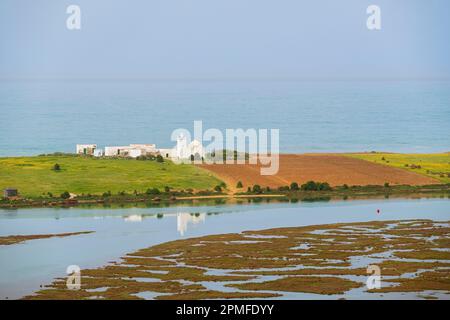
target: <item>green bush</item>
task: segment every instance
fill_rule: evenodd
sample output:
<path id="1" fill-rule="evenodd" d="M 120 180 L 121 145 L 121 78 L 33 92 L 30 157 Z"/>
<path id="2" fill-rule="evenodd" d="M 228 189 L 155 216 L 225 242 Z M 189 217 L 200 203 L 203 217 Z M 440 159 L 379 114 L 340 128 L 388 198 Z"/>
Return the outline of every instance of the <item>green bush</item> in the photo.
<path id="1" fill-rule="evenodd" d="M 59 196 L 63 199 L 67 199 L 70 198 L 70 195 L 68 191 L 66 191 L 64 192 Z"/>
<path id="2" fill-rule="evenodd" d="M 243 185 L 241 181 L 238 181 L 237 186 L 236 184 L 236 188 L 243 188 Z"/>
<path id="3" fill-rule="evenodd" d="M 318 190 L 321 191 L 331 191 L 332 189 L 330 185 L 326 182 L 322 182 L 324 183 L 318 183 Z"/>
<path id="4" fill-rule="evenodd" d="M 294 182 L 293 181 L 290 185 L 290 190 L 295 191 L 299 190 L 299 188 L 298 183 Z"/>
<path id="5" fill-rule="evenodd" d="M 312 181 L 309 181 L 302 185 L 301 186 L 301 190 L 308 191 L 316 191 L 318 190 L 318 186 L 317 186 L 316 182 Z"/>
<path id="6" fill-rule="evenodd" d="M 301 190 L 308 191 L 328 191 L 332 190 L 331 186 L 326 182 L 321 183 L 321 182 L 308 181 L 308 182 L 304 184 L 301 186 Z"/>
<path id="7" fill-rule="evenodd" d="M 253 186 L 252 192 L 255 193 L 262 193 L 262 191 L 261 186 L 256 184 L 256 185 Z"/>
<path id="8" fill-rule="evenodd" d="M 150 188 L 146 190 L 146 194 L 149 195 L 159 195 L 161 193 L 159 189 L 157 188 Z"/>

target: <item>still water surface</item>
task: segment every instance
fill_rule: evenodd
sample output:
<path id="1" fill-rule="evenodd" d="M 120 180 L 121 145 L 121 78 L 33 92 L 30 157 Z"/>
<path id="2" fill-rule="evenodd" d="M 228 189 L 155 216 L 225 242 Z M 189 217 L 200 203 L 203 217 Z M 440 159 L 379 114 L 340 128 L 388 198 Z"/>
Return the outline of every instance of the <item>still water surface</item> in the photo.
<path id="1" fill-rule="evenodd" d="M 97 267 L 118 259 L 125 254 L 141 248 L 172 240 L 206 235 L 281 227 L 344 222 L 421 218 L 439 221 L 450 220 L 450 199 L 394 199 L 392 200 L 374 200 L 286 203 L 205 206 L 195 207 L 141 208 L 113 209 L 52 208 L 34 209 L 0 210 L 0 236 L 26 234 L 47 234 L 86 231 L 95 231 L 91 234 L 51 239 L 33 240 L 19 244 L 0 247 L 0 299 L 20 297 L 38 290 L 40 285 L 50 283 L 55 277 L 64 276 L 67 266 L 75 264 L 83 268 Z M 377 208 L 381 211 L 378 215 Z"/>

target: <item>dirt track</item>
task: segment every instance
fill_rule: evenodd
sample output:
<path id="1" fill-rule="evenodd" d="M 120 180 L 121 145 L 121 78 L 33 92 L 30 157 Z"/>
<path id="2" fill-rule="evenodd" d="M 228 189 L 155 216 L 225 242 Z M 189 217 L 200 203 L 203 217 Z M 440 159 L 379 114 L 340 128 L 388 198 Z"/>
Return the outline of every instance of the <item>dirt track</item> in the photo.
<path id="1" fill-rule="evenodd" d="M 386 182 L 392 185 L 398 184 L 413 185 L 422 185 L 439 183 L 439 181 L 429 177 L 404 170 L 373 163 L 340 155 L 330 154 L 284 154 L 280 156 L 280 164 L 278 173 L 273 176 L 262 176 L 260 173 L 260 165 L 217 164 L 211 165 L 204 164 L 200 166 L 210 171 L 226 182 L 233 192 L 238 181 L 242 181 L 244 188 L 257 184 L 263 187 L 269 186 L 273 188 L 289 185 L 292 181 L 300 184 L 310 180 L 323 182 L 327 182 L 333 186 L 346 184 L 350 186 L 353 185 L 382 185 Z"/>

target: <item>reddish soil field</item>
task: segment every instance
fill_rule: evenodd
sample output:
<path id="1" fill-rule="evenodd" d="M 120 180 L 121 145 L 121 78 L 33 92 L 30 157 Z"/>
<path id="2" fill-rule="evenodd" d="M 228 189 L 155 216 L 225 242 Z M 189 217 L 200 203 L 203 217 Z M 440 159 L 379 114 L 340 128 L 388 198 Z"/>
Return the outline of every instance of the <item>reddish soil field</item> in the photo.
<path id="1" fill-rule="evenodd" d="M 345 156 L 336 154 L 282 154 L 280 158 L 279 170 L 277 174 L 272 176 L 264 176 L 260 174 L 261 165 L 240 164 L 217 164 L 209 165 L 204 163 L 201 167 L 210 171 L 224 181 L 233 191 L 238 181 L 242 181 L 244 188 L 258 184 L 263 187 L 268 186 L 274 188 L 288 185 L 292 182 L 296 182 L 300 184 L 310 180 L 321 182 L 327 182 L 333 186 L 346 184 L 350 186 L 353 185 L 382 185 L 386 182 L 392 185 L 400 184 L 411 185 L 423 185 L 440 183 L 439 181 L 423 175 L 408 171 Z"/>

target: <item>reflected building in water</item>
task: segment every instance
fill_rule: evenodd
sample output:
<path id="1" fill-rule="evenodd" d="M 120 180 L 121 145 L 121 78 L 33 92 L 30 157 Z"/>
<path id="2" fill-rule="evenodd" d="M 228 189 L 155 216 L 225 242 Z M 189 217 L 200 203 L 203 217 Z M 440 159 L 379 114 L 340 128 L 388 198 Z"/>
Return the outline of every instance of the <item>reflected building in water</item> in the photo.
<path id="1" fill-rule="evenodd" d="M 205 221 L 206 215 L 205 213 L 198 213 L 194 214 L 188 213 L 177 213 L 177 231 L 181 234 L 179 235 L 183 236 L 187 230 L 189 224 L 197 224 Z"/>

